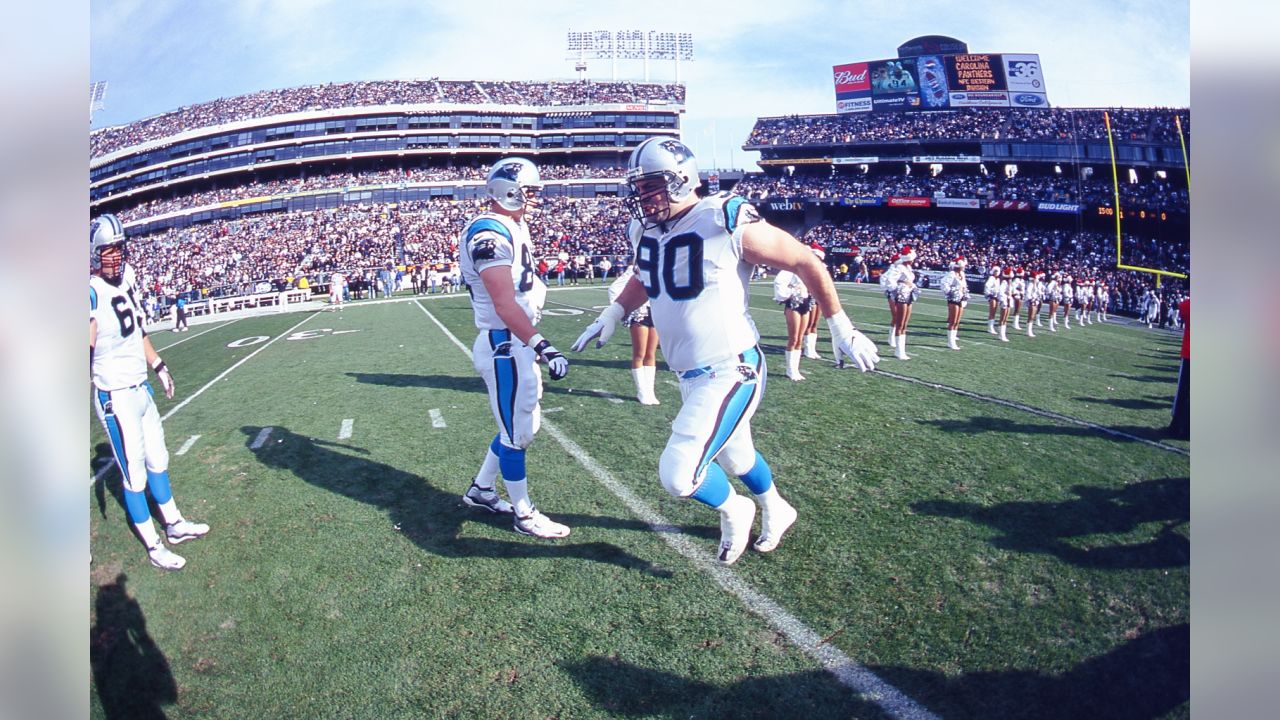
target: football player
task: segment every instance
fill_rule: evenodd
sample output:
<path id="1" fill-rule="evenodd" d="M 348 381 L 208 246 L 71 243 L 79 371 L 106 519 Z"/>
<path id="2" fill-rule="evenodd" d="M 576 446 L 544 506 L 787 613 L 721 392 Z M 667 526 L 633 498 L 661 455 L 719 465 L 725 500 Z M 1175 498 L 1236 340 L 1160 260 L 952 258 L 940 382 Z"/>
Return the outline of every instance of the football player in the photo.
<path id="1" fill-rule="evenodd" d="M 171 490 L 164 433 L 147 372 L 149 366 L 155 373 L 167 398 L 174 396 L 174 379 L 162 359 L 158 356 L 143 326 L 134 269 L 127 262 L 124 228 L 115 216 L 107 213 L 90 223 L 90 315 L 89 328 L 90 362 L 96 412 L 107 434 L 123 478 L 125 509 L 153 565 L 168 570 L 180 570 L 187 562 L 164 544 L 152 522 L 146 490 L 157 504 L 170 545 L 205 536 L 210 526 L 186 520 L 177 508 Z"/>
<path id="2" fill-rule="evenodd" d="M 459 242 L 462 278 L 470 288 L 475 324 L 480 331 L 473 345 L 473 365 L 486 383 L 491 407 L 499 429 L 471 486 L 463 496 L 464 503 L 497 513 L 514 514 L 514 530 L 538 538 L 566 538 L 571 530 L 540 512 L 529 498 L 524 455 L 540 426 L 542 383 L 538 360 L 546 362 L 552 381 L 566 377 L 569 362 L 536 328 L 546 296 L 546 287 L 535 274 L 532 245 L 526 220 L 537 209 L 543 185 L 534 163 L 522 158 L 506 158 L 494 164 L 486 178 L 486 193 L 490 200 L 489 210 L 473 218 L 463 229 Z M 494 486 L 500 471 L 511 502 L 501 499 Z"/>
<path id="3" fill-rule="evenodd" d="M 720 512 L 721 538 L 716 560 L 725 565 L 735 562 L 749 543 L 757 502 L 736 493 L 725 472 L 737 475 L 763 508 L 761 531 L 753 547 L 762 553 L 774 550 L 798 513 L 777 491 L 769 465 L 753 445 L 750 422 L 765 388 L 766 371 L 756 326 L 749 313 L 747 280 L 758 263 L 796 273 L 819 303 L 841 350 L 864 371 L 873 369 L 879 360 L 875 344 L 854 328 L 843 309 L 826 269 L 813 253 L 790 234 L 768 223 L 743 198 L 724 192 L 701 199 L 694 193 L 701 181 L 692 151 L 677 139 L 657 137 L 642 142 L 631 154 L 625 178 L 631 192 L 627 203 L 634 218 L 626 230 L 634 251 L 636 274 L 616 300 L 577 338 L 572 349 L 582 351 L 593 338 L 601 348 L 627 313 L 648 300 L 666 363 L 678 375 L 683 402 L 658 465 L 662 486 L 674 496 L 696 500 Z"/>

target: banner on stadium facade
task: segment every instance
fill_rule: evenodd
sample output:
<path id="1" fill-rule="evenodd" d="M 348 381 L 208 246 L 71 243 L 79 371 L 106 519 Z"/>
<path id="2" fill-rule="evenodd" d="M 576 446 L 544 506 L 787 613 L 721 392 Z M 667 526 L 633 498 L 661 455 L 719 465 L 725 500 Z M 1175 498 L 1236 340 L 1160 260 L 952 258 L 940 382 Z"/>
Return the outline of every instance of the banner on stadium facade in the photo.
<path id="1" fill-rule="evenodd" d="M 876 197 L 846 197 L 841 199 L 841 204 L 849 206 L 879 206 L 883 203 L 882 198 Z"/>
<path id="2" fill-rule="evenodd" d="M 886 204 L 891 207 L 929 207 L 931 203 L 931 198 L 925 197 L 901 197 L 896 196 L 887 198 Z"/>
<path id="3" fill-rule="evenodd" d="M 946 55 L 946 76 L 950 86 L 950 91 L 956 93 L 982 93 L 1006 90 L 1004 66 L 1001 55 L 979 54 Z"/>
<path id="4" fill-rule="evenodd" d="M 1030 93 L 1045 94 L 1046 90 L 1041 70 L 1040 60 L 1038 54 L 1003 54 L 1002 62 L 1006 83 L 1006 89 L 1011 93 Z"/>
<path id="5" fill-rule="evenodd" d="M 868 63 L 862 62 L 833 66 L 833 79 L 837 103 L 837 113 L 870 112 L 872 108 Z"/>
<path id="6" fill-rule="evenodd" d="M 1081 205 L 1077 203 L 1047 202 L 1038 202 L 1036 208 L 1038 211 L 1045 212 L 1070 213 L 1075 214 L 1080 212 Z"/>
<path id="7" fill-rule="evenodd" d="M 923 55 L 836 65 L 832 67 L 838 113 L 929 110 L 971 107 L 1049 107 L 1038 54 L 938 54 Z"/>
<path id="8" fill-rule="evenodd" d="M 1014 200 L 990 200 L 987 205 L 989 209 L 1005 210 L 1026 211 L 1032 210 L 1032 204 L 1030 201 Z"/>
<path id="9" fill-rule="evenodd" d="M 935 198 L 936 207 L 960 208 L 969 209 L 980 209 L 980 201 L 976 198 L 944 198 Z"/>
<path id="10" fill-rule="evenodd" d="M 963 155 L 924 155 L 922 156 L 912 156 L 912 162 L 917 163 L 978 163 L 982 162 L 981 156 Z"/>
<path id="11" fill-rule="evenodd" d="M 990 92 L 951 92 L 950 102 L 953 107 L 1009 107 L 1009 93 L 1004 91 L 992 91 Z"/>
<path id="12" fill-rule="evenodd" d="M 879 156 L 865 156 L 863 157 L 836 157 L 832 158 L 832 163 L 836 165 L 859 164 L 871 164 L 879 162 Z"/>
<path id="13" fill-rule="evenodd" d="M 938 287 L 942 278 L 951 271 L 949 270 L 915 270 L 916 282 L 919 287 L 927 289 Z"/>
<path id="14" fill-rule="evenodd" d="M 803 209 L 803 201 L 795 200 L 791 201 L 772 201 L 768 203 L 769 209 L 775 211 L 798 211 Z"/>

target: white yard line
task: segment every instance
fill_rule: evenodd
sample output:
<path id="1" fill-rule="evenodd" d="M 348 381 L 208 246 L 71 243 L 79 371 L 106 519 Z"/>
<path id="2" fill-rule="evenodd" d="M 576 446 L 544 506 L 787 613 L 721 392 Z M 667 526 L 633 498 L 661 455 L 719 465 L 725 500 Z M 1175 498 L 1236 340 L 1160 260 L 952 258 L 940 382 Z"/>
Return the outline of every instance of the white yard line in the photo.
<path id="1" fill-rule="evenodd" d="M 430 409 L 429 414 L 433 428 L 446 428 L 447 426 L 440 409 Z"/>
<path id="2" fill-rule="evenodd" d="M 339 440 L 351 439 L 353 432 L 354 419 L 343 419 L 339 431 L 337 438 Z"/>
<path id="3" fill-rule="evenodd" d="M 189 437 L 180 447 L 176 452 L 175 455 L 180 456 L 185 455 L 201 436 L 197 434 Z"/>
<path id="4" fill-rule="evenodd" d="M 237 362 L 200 388 L 160 418 L 162 422 L 168 419 L 196 398 L 236 369 L 281 338 L 287 336 L 316 315 L 312 313 L 290 328 L 264 344 L 259 348 Z M 95 483 L 105 475 L 111 468 L 115 467 L 115 463 L 109 463 L 98 470 L 91 479 L 91 484 Z"/>
<path id="5" fill-rule="evenodd" d="M 251 444 L 250 449 L 255 450 L 259 449 L 263 446 L 274 429 L 271 427 L 263 427 L 260 431 Z"/>
<path id="6" fill-rule="evenodd" d="M 219 325 L 209 328 L 194 335 L 187 336 L 162 348 L 156 348 L 157 353 L 164 351 L 177 346 L 187 341 L 201 336 L 209 332 L 220 329 L 238 321 L 244 318 L 235 318 Z M 152 332 L 148 335 L 153 335 L 156 333 Z"/>
<path id="7" fill-rule="evenodd" d="M 703 542 L 693 540 L 614 478 L 610 473 L 554 424 L 544 418 L 541 425 L 559 444 L 665 542 L 744 604 L 753 613 L 765 621 L 799 649 L 816 660 L 842 684 L 859 694 L 860 698 L 875 703 L 893 717 L 925 720 L 937 718 L 932 713 L 824 640 L 804 623 L 766 595 L 757 591 L 729 568 L 718 565 Z M 470 360 L 472 352 L 426 309 L 418 306 Z"/>

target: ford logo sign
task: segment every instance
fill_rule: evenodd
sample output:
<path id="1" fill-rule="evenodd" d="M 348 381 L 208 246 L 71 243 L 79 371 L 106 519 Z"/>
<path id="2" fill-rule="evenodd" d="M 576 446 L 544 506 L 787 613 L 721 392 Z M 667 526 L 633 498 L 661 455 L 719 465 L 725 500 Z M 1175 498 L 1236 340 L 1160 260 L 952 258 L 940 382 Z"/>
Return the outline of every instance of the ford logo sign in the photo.
<path id="1" fill-rule="evenodd" d="M 1036 106 L 1044 104 L 1044 99 L 1040 95 L 1028 93 L 1014 95 L 1014 102 L 1020 105 L 1029 106 Z"/>

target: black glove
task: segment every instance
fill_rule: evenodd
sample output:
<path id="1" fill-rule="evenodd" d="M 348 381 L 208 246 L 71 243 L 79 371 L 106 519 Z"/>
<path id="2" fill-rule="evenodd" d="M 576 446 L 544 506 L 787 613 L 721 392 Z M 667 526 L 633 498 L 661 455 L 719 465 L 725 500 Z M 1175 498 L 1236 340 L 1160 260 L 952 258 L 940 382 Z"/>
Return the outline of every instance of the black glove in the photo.
<path id="1" fill-rule="evenodd" d="M 561 380 L 567 375 L 569 367 L 568 360 L 547 340 L 539 334 L 532 339 L 535 343 L 531 346 L 542 360 L 547 363 L 551 380 Z"/>

